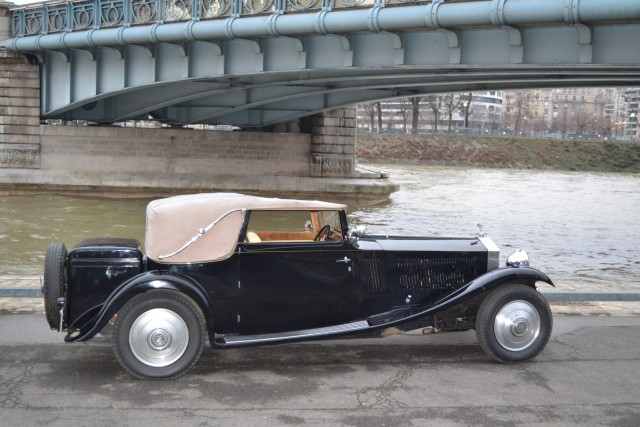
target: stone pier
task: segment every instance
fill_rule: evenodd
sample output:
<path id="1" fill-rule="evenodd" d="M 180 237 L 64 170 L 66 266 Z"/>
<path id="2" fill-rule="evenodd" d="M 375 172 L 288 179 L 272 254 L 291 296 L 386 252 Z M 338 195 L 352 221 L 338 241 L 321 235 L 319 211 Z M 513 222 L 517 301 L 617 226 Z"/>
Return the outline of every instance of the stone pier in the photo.
<path id="1" fill-rule="evenodd" d="M 28 63 L 25 57 L 0 48 L 0 168 L 39 168 L 40 153 L 39 136 L 40 131 L 39 106 L 39 66 Z M 8 7 L 13 4 L 0 1 L 0 40 L 9 38 L 10 32 Z"/>

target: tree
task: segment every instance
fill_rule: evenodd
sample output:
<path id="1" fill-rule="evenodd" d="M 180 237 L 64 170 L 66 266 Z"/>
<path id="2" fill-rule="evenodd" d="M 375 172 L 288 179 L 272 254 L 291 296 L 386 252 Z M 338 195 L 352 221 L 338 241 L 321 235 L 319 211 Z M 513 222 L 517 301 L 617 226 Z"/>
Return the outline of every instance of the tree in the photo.
<path id="1" fill-rule="evenodd" d="M 403 133 L 407 133 L 408 116 L 411 111 L 413 107 L 412 104 L 412 99 L 407 98 L 403 98 L 398 101 L 398 112 L 401 116 L 402 122 L 402 129 Z"/>
<path id="2" fill-rule="evenodd" d="M 576 111 L 575 116 L 575 123 L 577 127 L 578 134 L 583 136 L 585 128 L 590 127 L 594 119 L 594 114 L 584 108 L 584 104 L 582 104 L 580 108 Z"/>
<path id="3" fill-rule="evenodd" d="M 421 97 L 414 97 L 410 99 L 411 103 L 412 119 L 412 127 L 411 134 L 417 134 L 419 129 L 420 107 L 420 103 L 423 98 Z"/>
<path id="4" fill-rule="evenodd" d="M 377 133 L 382 133 L 382 109 L 381 104 L 379 101 L 375 103 L 377 114 L 378 122 L 378 126 Z"/>
<path id="5" fill-rule="evenodd" d="M 443 106 L 443 95 L 429 95 L 424 98 L 433 115 L 434 123 L 434 131 L 438 131 L 438 124 Z"/>
<path id="6" fill-rule="evenodd" d="M 512 111 L 513 132 L 513 136 L 516 136 L 520 127 L 522 123 L 521 123 L 528 105 L 527 99 L 524 93 L 520 91 L 515 92 L 514 102 L 511 107 Z"/>
<path id="7" fill-rule="evenodd" d="M 448 121 L 448 125 L 447 127 L 448 131 L 451 131 L 453 116 L 457 111 L 463 111 L 463 107 L 464 101 L 460 95 L 454 94 L 447 94 L 443 96 L 443 102 L 445 114 L 447 115 Z"/>
<path id="8" fill-rule="evenodd" d="M 375 124 L 375 115 L 376 111 L 374 103 L 363 103 L 362 107 L 366 115 L 369 120 L 370 126 L 369 132 L 372 133 L 374 132 Z"/>

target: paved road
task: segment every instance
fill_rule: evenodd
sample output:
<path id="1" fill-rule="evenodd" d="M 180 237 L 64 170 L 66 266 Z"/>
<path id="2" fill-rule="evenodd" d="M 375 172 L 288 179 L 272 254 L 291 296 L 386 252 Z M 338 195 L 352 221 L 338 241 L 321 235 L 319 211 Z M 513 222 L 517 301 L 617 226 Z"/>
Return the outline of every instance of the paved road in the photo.
<path id="1" fill-rule="evenodd" d="M 99 338 L 84 344 L 63 344 L 61 335 L 47 330 L 43 317 L 36 315 L 0 315 L 0 425 L 32 425 L 40 423 L 59 425 L 148 425 L 159 426 L 180 424 L 271 425 L 298 424 L 395 425 L 418 424 L 445 425 L 572 425 L 583 424 L 640 425 L 640 317 L 556 317 L 554 335 L 544 353 L 535 362 L 516 365 L 502 365 L 489 361 L 477 345 L 473 332 L 453 333 L 432 336 L 406 335 L 374 340 L 348 340 L 219 351 L 207 350 L 195 368 L 179 380 L 155 382 L 133 380 L 123 372 L 113 357 L 108 338 Z"/>

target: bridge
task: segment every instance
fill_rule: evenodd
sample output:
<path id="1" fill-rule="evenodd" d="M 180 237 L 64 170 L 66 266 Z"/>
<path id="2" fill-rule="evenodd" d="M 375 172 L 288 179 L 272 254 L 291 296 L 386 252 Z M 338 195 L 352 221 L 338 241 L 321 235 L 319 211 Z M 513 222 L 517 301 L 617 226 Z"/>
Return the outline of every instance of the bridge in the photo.
<path id="1" fill-rule="evenodd" d="M 52 2 L 11 10 L 11 36 L 1 44 L 8 50 L 29 55 L 41 65 L 41 118 L 84 119 L 104 123 L 151 117 L 162 122 L 177 124 L 209 123 L 259 128 L 362 102 L 437 92 L 542 87 L 640 85 L 640 0 L 491 0 L 487 1 L 341 0 L 87 0 L 66 3 Z"/>

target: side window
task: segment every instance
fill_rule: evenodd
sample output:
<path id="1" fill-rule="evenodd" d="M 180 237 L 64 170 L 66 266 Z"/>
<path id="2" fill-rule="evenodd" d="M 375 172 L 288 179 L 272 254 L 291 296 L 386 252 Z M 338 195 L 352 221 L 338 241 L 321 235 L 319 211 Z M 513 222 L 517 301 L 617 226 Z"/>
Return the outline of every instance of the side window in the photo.
<path id="1" fill-rule="evenodd" d="M 246 233 L 245 242 L 251 243 L 270 242 L 302 242 L 325 241 L 342 241 L 341 227 L 339 211 L 277 210 L 253 210 L 250 215 Z"/>

